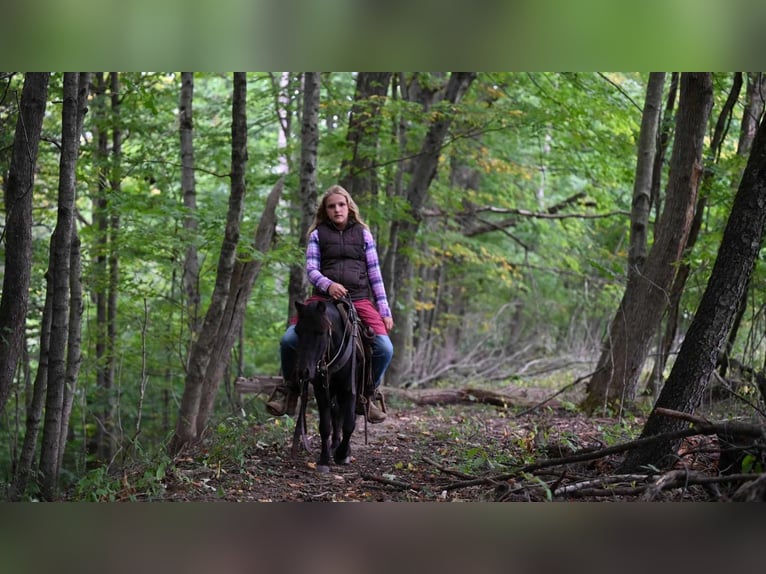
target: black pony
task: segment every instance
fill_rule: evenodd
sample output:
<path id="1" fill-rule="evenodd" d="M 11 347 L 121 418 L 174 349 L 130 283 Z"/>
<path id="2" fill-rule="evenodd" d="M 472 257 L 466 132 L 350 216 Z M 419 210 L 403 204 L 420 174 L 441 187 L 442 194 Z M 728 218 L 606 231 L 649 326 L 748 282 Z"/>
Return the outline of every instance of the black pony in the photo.
<path id="1" fill-rule="evenodd" d="M 336 304 L 320 300 L 307 303 L 296 302 L 298 320 L 295 328 L 298 339 L 296 362 L 296 375 L 301 387 L 301 406 L 293 442 L 293 455 L 297 452 L 299 434 L 306 449 L 305 416 L 308 383 L 312 384 L 318 409 L 321 450 L 317 465 L 317 472 L 329 472 L 330 456 L 338 464 L 350 464 L 350 440 L 356 425 L 356 400 L 364 372 L 364 354 L 361 350 L 359 331 L 359 321 L 351 302 Z M 338 305 L 344 305 L 343 312 L 339 311 Z"/>

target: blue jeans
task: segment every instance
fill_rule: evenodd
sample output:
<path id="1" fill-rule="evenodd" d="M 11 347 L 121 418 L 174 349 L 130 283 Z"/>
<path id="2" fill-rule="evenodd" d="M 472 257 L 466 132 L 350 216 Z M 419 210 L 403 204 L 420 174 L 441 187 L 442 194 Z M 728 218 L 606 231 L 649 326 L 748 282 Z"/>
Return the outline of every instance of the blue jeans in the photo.
<path id="1" fill-rule="evenodd" d="M 371 344 L 372 354 L 372 378 L 374 382 L 374 387 L 378 388 L 381 383 L 384 374 L 392 359 L 394 349 L 391 341 L 388 335 L 376 335 Z M 280 342 L 280 348 L 282 372 L 283 376 L 286 380 L 290 379 L 290 374 L 295 370 L 295 359 L 298 340 L 294 325 L 290 325 L 284 334 Z"/>

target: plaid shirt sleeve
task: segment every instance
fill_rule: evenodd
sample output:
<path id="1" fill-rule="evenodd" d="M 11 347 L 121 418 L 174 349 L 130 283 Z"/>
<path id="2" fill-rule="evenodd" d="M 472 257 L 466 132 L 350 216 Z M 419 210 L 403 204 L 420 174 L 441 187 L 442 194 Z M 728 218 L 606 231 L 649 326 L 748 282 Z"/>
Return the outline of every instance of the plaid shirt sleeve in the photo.
<path id="1" fill-rule="evenodd" d="M 306 252 L 306 270 L 308 279 L 311 284 L 321 291 L 326 293 L 330 286 L 333 282 L 321 273 L 320 269 L 321 257 L 319 242 L 318 231 L 314 229 L 309 237 Z"/>
<path id="2" fill-rule="evenodd" d="M 376 305 L 382 317 L 391 317 L 392 313 L 389 306 L 383 280 L 375 241 L 371 233 L 365 229 L 363 233 L 365 244 L 365 250 L 369 282 L 372 289 Z"/>

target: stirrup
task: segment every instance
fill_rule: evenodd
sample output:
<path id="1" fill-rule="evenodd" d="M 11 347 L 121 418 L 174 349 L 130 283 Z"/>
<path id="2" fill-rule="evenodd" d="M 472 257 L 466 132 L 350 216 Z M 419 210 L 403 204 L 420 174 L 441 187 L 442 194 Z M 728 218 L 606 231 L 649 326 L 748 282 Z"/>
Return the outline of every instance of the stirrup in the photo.
<path id="1" fill-rule="evenodd" d="M 275 386 L 266 404 L 266 411 L 273 416 L 282 416 L 286 414 L 292 417 L 296 411 L 298 396 L 299 394 L 290 382 Z"/>

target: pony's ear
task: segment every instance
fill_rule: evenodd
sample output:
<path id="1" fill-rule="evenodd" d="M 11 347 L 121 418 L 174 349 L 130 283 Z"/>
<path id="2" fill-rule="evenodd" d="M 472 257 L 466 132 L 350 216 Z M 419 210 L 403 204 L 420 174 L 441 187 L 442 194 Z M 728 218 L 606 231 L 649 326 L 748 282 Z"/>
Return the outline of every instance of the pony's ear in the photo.
<path id="1" fill-rule="evenodd" d="M 306 303 L 305 305 L 303 302 L 296 300 L 294 303 L 296 310 L 299 312 L 306 307 Z"/>

